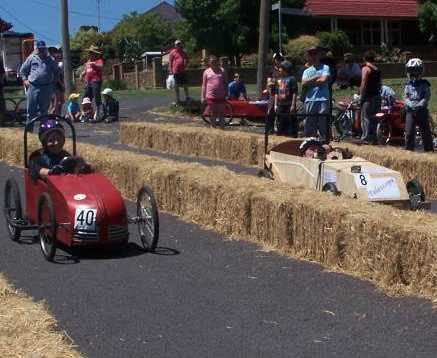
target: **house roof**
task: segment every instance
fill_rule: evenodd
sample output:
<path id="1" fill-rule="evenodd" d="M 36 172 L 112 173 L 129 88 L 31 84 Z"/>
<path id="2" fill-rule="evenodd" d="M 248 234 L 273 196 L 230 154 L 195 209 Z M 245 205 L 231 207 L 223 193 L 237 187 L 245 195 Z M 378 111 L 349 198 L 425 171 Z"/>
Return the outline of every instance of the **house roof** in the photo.
<path id="1" fill-rule="evenodd" d="M 182 16 L 177 12 L 174 6 L 165 1 L 162 1 L 161 3 L 150 9 L 144 13 L 145 15 L 150 14 L 155 14 L 159 16 L 163 19 L 170 22 L 177 22 L 181 20 L 182 20 Z"/>
<path id="2" fill-rule="evenodd" d="M 356 17 L 398 18 L 416 18 L 418 10 L 418 0 L 367 0 L 363 1 L 351 0 L 307 0 L 304 8 L 314 16 L 333 16 Z"/>

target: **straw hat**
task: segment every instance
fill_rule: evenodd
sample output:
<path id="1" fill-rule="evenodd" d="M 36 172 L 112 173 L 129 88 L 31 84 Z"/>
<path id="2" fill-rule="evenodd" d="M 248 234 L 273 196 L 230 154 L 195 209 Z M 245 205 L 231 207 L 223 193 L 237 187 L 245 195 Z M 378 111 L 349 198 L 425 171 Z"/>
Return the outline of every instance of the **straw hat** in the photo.
<path id="1" fill-rule="evenodd" d="M 79 98 L 80 96 L 80 94 L 78 93 L 71 93 L 69 97 L 67 98 L 70 100 L 74 100 Z"/>
<path id="2" fill-rule="evenodd" d="M 99 54 L 101 55 L 102 53 L 98 47 L 94 45 L 92 45 L 87 49 L 88 52 L 92 52 L 94 53 Z"/>

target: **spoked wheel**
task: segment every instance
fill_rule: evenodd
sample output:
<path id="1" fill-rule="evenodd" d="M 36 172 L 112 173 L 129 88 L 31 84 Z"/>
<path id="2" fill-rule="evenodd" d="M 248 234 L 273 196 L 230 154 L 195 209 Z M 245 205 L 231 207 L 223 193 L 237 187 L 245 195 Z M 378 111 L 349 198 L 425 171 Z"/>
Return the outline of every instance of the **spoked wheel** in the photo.
<path id="1" fill-rule="evenodd" d="M 326 192 L 334 196 L 338 196 L 341 194 L 337 187 L 335 183 L 329 182 L 325 184 L 322 189 L 323 192 Z"/>
<path id="2" fill-rule="evenodd" d="M 152 190 L 147 186 L 143 186 L 139 191 L 137 195 L 137 205 L 138 227 L 140 238 L 144 249 L 148 251 L 155 251 L 158 243 L 159 235 L 159 218 L 157 204 Z"/>
<path id="3" fill-rule="evenodd" d="M 406 188 L 409 195 L 410 201 L 410 206 L 411 210 L 416 210 L 420 209 L 422 204 L 426 201 L 426 197 L 422 186 L 419 181 L 418 182 L 415 178 L 406 184 Z"/>
<path id="4" fill-rule="evenodd" d="M 390 131 L 387 124 L 385 123 L 379 122 L 377 125 L 377 129 L 376 133 L 377 139 L 378 144 L 383 145 L 389 144 L 388 143 L 390 135 Z"/>
<path id="5" fill-rule="evenodd" d="M 41 249 L 44 256 L 48 261 L 53 261 L 56 253 L 56 229 L 57 227 L 53 203 L 48 193 L 44 193 L 39 197 L 38 204 L 38 216 L 39 236 Z"/>
<path id="6" fill-rule="evenodd" d="M 19 239 L 21 233 L 21 229 L 17 228 L 14 222 L 22 221 L 22 210 L 20 194 L 18 185 L 15 179 L 9 178 L 6 183 L 5 187 L 4 196 L 4 213 L 7 225 L 8 232 L 11 240 L 16 241 Z"/>
<path id="7" fill-rule="evenodd" d="M 233 110 L 231 105 L 227 102 L 225 103 L 224 116 L 224 125 L 226 126 L 230 125 L 233 119 Z M 201 111 L 201 116 L 204 121 L 208 124 L 211 124 L 211 115 L 210 106 L 206 103 L 205 102 L 202 106 Z M 219 123 L 215 124 L 216 125 Z"/>

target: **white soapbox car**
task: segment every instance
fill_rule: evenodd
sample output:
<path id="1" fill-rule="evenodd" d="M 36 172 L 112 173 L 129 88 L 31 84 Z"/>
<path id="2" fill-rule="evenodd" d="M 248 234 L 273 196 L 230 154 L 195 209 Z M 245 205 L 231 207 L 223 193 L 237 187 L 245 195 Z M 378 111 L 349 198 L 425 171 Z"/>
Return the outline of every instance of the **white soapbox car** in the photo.
<path id="1" fill-rule="evenodd" d="M 303 187 L 315 190 L 328 192 L 334 195 L 343 195 L 360 200 L 389 204 L 404 209 L 430 209 L 430 203 L 426 201 L 425 194 L 420 183 L 414 179 L 405 184 L 402 175 L 398 172 L 373 163 L 359 157 L 352 156 L 351 152 L 342 148 L 332 148 L 327 155 L 308 157 L 304 156 L 302 145 L 306 143 L 309 139 L 293 139 L 274 146 L 268 153 L 266 149 L 264 170 L 260 172 L 260 176 L 265 176 L 296 187 Z"/>

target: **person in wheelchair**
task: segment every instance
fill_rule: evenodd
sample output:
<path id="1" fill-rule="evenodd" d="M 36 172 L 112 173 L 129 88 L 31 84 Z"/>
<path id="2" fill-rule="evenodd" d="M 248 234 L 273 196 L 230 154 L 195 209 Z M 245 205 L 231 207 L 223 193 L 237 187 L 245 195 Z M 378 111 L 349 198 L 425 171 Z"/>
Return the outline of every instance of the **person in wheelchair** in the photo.
<path id="1" fill-rule="evenodd" d="M 29 160 L 29 168 L 31 175 L 35 180 L 39 178 L 44 179 L 51 175 L 58 175 L 64 173 L 88 173 L 92 171 L 91 167 L 80 157 L 74 157 L 64 150 L 65 138 L 65 132 L 61 123 L 54 119 L 48 119 L 41 122 L 38 135 L 43 148 L 31 153 Z"/>
<path id="2" fill-rule="evenodd" d="M 351 159 L 353 156 L 351 152 L 347 148 L 345 149 L 336 147 L 334 148 L 327 144 L 324 144 L 316 138 L 311 137 L 303 141 L 299 148 L 300 155 L 303 157 L 308 158 L 323 160 L 336 160 Z"/>

